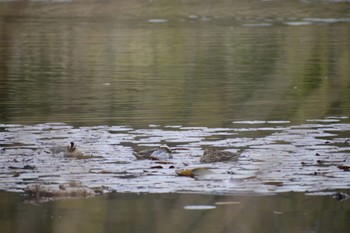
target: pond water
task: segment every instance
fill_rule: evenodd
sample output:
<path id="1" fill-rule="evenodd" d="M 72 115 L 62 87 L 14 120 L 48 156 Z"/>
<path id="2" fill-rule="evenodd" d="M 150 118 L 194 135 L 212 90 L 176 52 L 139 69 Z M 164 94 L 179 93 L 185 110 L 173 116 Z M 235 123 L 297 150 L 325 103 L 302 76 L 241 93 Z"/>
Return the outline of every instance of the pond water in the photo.
<path id="1" fill-rule="evenodd" d="M 338 190 L 349 194 L 350 144 L 350 1 L 327 0 L 291 1 L 226 1 L 222 0 L 156 1 L 5 1 L 0 1 L 0 190 L 7 191 L 0 193 L 0 227 L 6 232 L 64 232 L 77 231 L 112 232 L 116 227 L 128 232 L 144 230 L 148 232 L 181 231 L 212 231 L 220 226 L 219 232 L 231 232 L 233 228 L 240 232 L 296 232 L 345 232 L 348 228 L 349 200 L 339 202 L 331 197 Z M 135 160 L 131 152 L 161 144 L 185 148 L 174 153 L 174 159 L 167 163 Z M 243 148 L 243 152 L 237 162 L 200 165 L 199 160 L 204 148 L 209 146 L 235 151 Z M 65 147 L 72 140 L 90 157 L 81 159 L 65 158 L 62 153 L 52 153 L 55 149 Z M 35 206 L 28 199 L 24 204 L 19 194 L 29 190 L 47 194 L 35 202 L 48 201 Z M 200 169 L 194 177 L 179 177 L 176 172 L 182 169 Z M 65 199 L 72 196 L 94 196 L 98 194 L 105 195 L 86 199 Z M 166 212 L 172 216 L 169 224 L 163 224 L 168 221 Z M 220 206 L 215 202 L 233 202 Z M 99 208 L 88 209 L 91 205 Z"/>
<path id="2" fill-rule="evenodd" d="M 4 16 L 1 21 L 0 56 L 0 122 L 5 123 L 28 123 L 63 122 L 75 125 L 130 125 L 134 127 L 144 127 L 150 124 L 223 127 L 235 120 L 288 120 L 301 124 L 307 119 L 338 115 L 350 116 L 349 66 L 350 62 L 350 16 L 348 3 L 327 1 L 243 1 L 234 1 L 230 3 L 226 1 L 175 1 L 149 1 L 125 1 L 125 3 L 98 3 L 92 4 L 48 3 L 1 3 Z M 23 17 L 14 17 L 17 13 Z"/>
<path id="3" fill-rule="evenodd" d="M 324 233 L 333 232 L 338 233 L 347 232 L 349 224 L 348 219 L 350 208 L 350 201 L 341 202 L 327 196 L 308 196 L 301 193 L 282 194 L 271 196 L 240 195 L 228 196 L 181 194 L 146 194 L 142 195 L 132 194 L 110 194 L 106 196 L 84 199 L 75 199 L 47 202 L 39 205 L 35 205 L 21 202 L 21 197 L 17 194 L 13 194 L 0 192 L 0 211 L 1 232 L 5 233 L 32 232 L 63 232 L 67 233 L 80 232 L 92 233 L 99 232 L 103 233 L 112 232 L 214 232 L 236 232 L 249 233 L 260 232 L 264 233 L 275 232 L 315 232 Z"/>

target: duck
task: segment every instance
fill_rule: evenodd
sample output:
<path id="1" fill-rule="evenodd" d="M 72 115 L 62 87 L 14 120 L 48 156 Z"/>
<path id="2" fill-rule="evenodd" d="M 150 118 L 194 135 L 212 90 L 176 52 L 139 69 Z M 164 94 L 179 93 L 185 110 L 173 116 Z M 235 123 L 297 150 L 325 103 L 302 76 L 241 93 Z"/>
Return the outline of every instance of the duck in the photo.
<path id="1" fill-rule="evenodd" d="M 227 161 L 236 161 L 240 155 L 241 154 L 241 150 L 237 152 L 235 152 L 220 150 L 213 148 L 210 147 L 205 149 L 203 154 L 200 159 L 200 162 L 203 163 L 209 163 Z"/>
<path id="2" fill-rule="evenodd" d="M 70 142 L 66 149 L 64 153 L 64 157 L 84 157 L 85 155 L 82 151 L 77 148 L 75 143 L 74 142 Z"/>
<path id="3" fill-rule="evenodd" d="M 133 152 L 133 155 L 139 160 L 149 159 L 150 160 L 162 160 L 171 159 L 173 158 L 172 151 L 167 145 L 162 145 L 157 148 L 149 148 L 142 150 L 138 152 Z"/>

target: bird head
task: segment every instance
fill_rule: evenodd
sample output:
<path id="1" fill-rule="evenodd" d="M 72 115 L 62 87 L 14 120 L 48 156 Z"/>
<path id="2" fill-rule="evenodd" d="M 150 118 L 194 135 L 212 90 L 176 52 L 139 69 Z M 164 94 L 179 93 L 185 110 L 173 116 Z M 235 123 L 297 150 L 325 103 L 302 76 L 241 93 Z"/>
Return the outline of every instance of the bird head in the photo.
<path id="1" fill-rule="evenodd" d="M 68 146 L 68 150 L 71 151 L 75 150 L 76 146 L 74 142 L 70 142 Z"/>

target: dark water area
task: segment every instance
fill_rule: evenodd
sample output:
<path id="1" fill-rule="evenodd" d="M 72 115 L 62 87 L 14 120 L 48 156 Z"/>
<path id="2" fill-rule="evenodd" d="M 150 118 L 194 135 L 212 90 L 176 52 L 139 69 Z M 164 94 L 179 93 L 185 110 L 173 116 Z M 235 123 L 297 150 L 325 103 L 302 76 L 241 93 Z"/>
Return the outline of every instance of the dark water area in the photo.
<path id="1" fill-rule="evenodd" d="M 49 232 L 95 232 L 205 232 L 240 232 L 244 233 L 257 232 L 314 232 L 325 233 L 332 232 L 337 233 L 347 232 L 349 227 L 350 201 L 338 201 L 328 196 L 310 196 L 299 193 L 282 194 L 270 196 L 239 195 L 229 196 L 178 194 L 110 194 L 106 196 L 83 199 L 54 201 L 35 205 L 21 201 L 22 197 L 18 194 L 0 192 L 0 212 L 1 233 Z"/>
<path id="2" fill-rule="evenodd" d="M 133 0 L 127 1 L 0 1 L 0 191 L 0 232 L 271 232 L 347 232 L 349 228 L 349 199 L 337 200 L 332 196 L 341 189 L 346 198 L 350 188 L 350 4 L 348 0 L 301 1 L 297 0 L 261 1 L 188 0 L 184 1 Z M 142 148 L 155 147 L 161 144 L 189 149 L 176 152 L 169 163 L 136 160 L 132 153 Z M 237 162 L 200 164 L 198 160 L 207 146 L 233 151 L 244 149 Z M 78 159 L 65 157 L 57 148 L 64 148 L 72 140 L 89 158 Z M 194 177 L 179 177 L 176 172 L 180 169 L 198 169 L 202 172 Z M 51 196 L 28 198 L 28 188 Z"/>

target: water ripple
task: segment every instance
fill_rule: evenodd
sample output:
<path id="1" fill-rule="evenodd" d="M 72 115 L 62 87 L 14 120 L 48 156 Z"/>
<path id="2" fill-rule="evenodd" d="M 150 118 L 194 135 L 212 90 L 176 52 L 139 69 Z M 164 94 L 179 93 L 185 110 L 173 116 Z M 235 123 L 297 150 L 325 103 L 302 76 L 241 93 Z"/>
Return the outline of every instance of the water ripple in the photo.
<path id="1" fill-rule="evenodd" d="M 76 128 L 62 123 L 52 123 L 32 125 L 20 125 L 0 124 L 0 162 L 0 190 L 21 192 L 29 186 L 34 185 L 55 189 L 68 182 L 78 181 L 87 188 L 104 187 L 107 191 L 128 192 L 149 192 L 154 193 L 177 192 L 224 193 L 249 192 L 268 193 L 295 191 L 300 192 L 313 192 L 334 189 L 346 189 L 350 187 L 350 179 L 346 169 L 350 164 L 350 142 L 349 138 L 350 124 L 341 122 L 347 118 L 308 119 L 305 124 L 293 125 L 288 121 L 247 121 L 233 122 L 232 127 L 220 128 L 169 126 L 152 126 L 142 129 L 135 129 L 128 126 L 100 126 Z M 245 149 L 237 162 L 215 163 L 204 166 L 211 172 L 191 178 L 177 176 L 176 170 L 200 167 L 199 158 L 207 145 L 229 150 Z M 160 163 L 156 161 L 136 160 L 131 153 L 140 148 L 156 146 L 167 144 L 172 147 L 183 147 L 188 149 L 175 151 L 172 163 Z M 74 141 L 81 150 L 93 157 L 81 159 L 65 158 L 62 152 L 69 141 Z"/>

